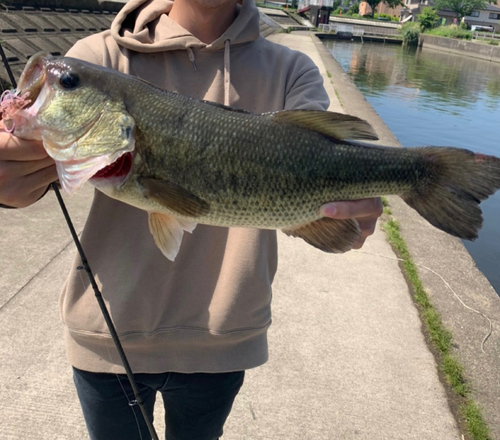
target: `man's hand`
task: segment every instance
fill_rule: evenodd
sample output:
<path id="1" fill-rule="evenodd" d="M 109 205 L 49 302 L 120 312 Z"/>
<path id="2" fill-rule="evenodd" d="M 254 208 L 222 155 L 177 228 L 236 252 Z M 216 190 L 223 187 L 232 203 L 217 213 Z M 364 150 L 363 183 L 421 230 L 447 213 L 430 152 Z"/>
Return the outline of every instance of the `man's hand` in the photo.
<path id="1" fill-rule="evenodd" d="M 361 232 L 361 238 L 354 244 L 353 249 L 358 249 L 362 247 L 366 238 L 374 233 L 377 220 L 381 215 L 383 211 L 382 203 L 380 198 L 370 198 L 353 201 L 333 202 L 323 205 L 320 209 L 321 214 L 326 217 L 330 217 L 336 219 L 354 219 L 358 222 Z"/>
<path id="2" fill-rule="evenodd" d="M 16 137 L 6 132 L 0 132 L 0 204 L 19 208 L 29 206 L 38 200 L 44 193 L 49 185 L 58 178 L 54 162 L 47 154 L 40 141 L 24 140 Z"/>

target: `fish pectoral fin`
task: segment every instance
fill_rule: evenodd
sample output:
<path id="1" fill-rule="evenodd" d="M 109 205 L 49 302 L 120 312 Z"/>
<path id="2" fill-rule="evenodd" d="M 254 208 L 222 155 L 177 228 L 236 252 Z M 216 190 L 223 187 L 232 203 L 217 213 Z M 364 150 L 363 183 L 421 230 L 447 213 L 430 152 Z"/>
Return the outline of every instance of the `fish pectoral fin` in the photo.
<path id="1" fill-rule="evenodd" d="M 287 110 L 274 113 L 270 115 L 275 121 L 295 125 L 302 128 L 318 132 L 328 137 L 338 140 L 351 139 L 374 140 L 378 140 L 378 137 L 371 125 L 367 122 L 357 117 L 340 113 L 314 110 Z"/>
<path id="2" fill-rule="evenodd" d="M 205 201 L 185 189 L 174 183 L 167 181 L 162 181 L 152 178 L 142 178 L 137 179 L 144 189 L 144 196 L 155 201 L 168 209 L 176 212 L 181 215 L 195 218 L 210 213 L 210 205 Z"/>
<path id="3" fill-rule="evenodd" d="M 164 214 L 153 212 L 149 212 L 149 228 L 156 244 L 165 257 L 172 261 L 174 261 L 179 251 L 183 236 L 184 231 L 191 233 L 196 228 L 196 223 L 184 219 L 180 219 Z"/>
<path id="4" fill-rule="evenodd" d="M 309 244 L 323 251 L 331 253 L 343 253 L 352 249 L 353 245 L 357 242 L 361 235 L 359 225 L 357 221 L 353 219 L 335 219 L 324 217 L 320 219 L 304 225 L 281 229 L 285 234 L 293 237 L 297 237 L 301 238 Z"/>

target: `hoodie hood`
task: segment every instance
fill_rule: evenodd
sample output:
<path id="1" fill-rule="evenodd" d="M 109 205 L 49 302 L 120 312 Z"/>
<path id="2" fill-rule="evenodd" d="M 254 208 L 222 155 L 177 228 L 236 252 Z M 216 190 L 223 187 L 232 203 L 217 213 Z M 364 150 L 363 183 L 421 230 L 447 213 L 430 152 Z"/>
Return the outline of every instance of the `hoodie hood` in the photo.
<path id="1" fill-rule="evenodd" d="M 259 11 L 252 0 L 244 0 L 242 5 L 237 5 L 237 17 L 225 33 L 210 44 L 205 44 L 167 16 L 172 7 L 174 1 L 164 0 L 130 0 L 122 9 L 113 22 L 111 28 L 111 34 L 119 45 L 133 51 L 147 53 L 175 50 L 181 50 L 205 48 L 209 50 L 223 50 L 228 41 L 232 45 L 250 42 L 259 38 Z"/>

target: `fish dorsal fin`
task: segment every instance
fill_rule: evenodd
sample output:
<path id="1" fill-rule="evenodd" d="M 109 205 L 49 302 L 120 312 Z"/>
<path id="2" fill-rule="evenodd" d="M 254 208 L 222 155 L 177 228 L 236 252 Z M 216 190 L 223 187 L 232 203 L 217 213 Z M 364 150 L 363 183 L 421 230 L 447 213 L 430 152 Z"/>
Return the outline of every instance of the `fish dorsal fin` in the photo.
<path id="1" fill-rule="evenodd" d="M 195 218 L 206 214 L 210 211 L 210 207 L 208 203 L 180 186 L 168 181 L 162 181 L 157 179 L 144 177 L 138 179 L 144 190 L 145 197 L 152 199 L 164 207 L 181 215 Z"/>
<path id="2" fill-rule="evenodd" d="M 323 251 L 333 253 L 341 253 L 349 251 L 361 236 L 359 225 L 357 221 L 352 219 L 342 220 L 325 217 L 301 226 L 285 228 L 281 230 L 287 235 L 301 238 L 311 245 Z"/>
<path id="3" fill-rule="evenodd" d="M 155 212 L 149 212 L 149 228 L 156 244 L 165 257 L 172 261 L 174 261 L 179 251 L 183 236 L 184 231 L 191 233 L 196 226 L 196 223 L 183 219 L 179 219 L 169 215 Z"/>
<path id="4" fill-rule="evenodd" d="M 328 137 L 338 140 L 351 139 L 374 140 L 379 139 L 371 125 L 367 122 L 357 117 L 340 113 L 314 110 L 287 110 L 269 114 L 275 121 L 294 125 L 306 129 L 318 132 Z"/>

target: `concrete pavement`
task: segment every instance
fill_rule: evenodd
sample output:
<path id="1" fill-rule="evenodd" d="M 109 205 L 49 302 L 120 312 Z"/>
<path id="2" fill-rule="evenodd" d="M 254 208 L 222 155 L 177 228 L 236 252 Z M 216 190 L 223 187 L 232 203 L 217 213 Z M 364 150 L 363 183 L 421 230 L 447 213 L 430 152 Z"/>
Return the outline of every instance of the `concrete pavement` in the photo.
<path id="1" fill-rule="evenodd" d="M 269 333 L 271 359 L 265 366 L 250 371 L 227 423 L 224 440 L 299 439 L 351 439 L 458 440 L 462 438 L 450 409 L 444 388 L 439 379 L 434 359 L 425 342 L 418 315 L 395 257 L 381 230 L 377 230 L 361 251 L 338 256 L 324 254 L 298 240 L 279 234 L 280 264 L 274 287 L 273 311 L 274 321 Z M 0 210 L 0 281 L 3 288 L 0 294 L 0 400 L 0 437 L 5 440 L 56 439 L 88 439 L 71 379 L 71 371 L 65 360 L 58 306 L 58 294 L 75 251 L 54 195 L 50 194 L 41 201 L 26 210 Z M 335 110 L 343 110 L 326 72 L 334 69 L 310 35 L 292 33 L 273 36 L 279 43 L 308 52 L 322 72 Z M 69 210 L 81 232 L 92 192 L 88 189 L 69 199 Z M 157 404 L 156 417 L 161 438 L 161 407 Z M 339 74 L 332 76 L 338 93 L 342 78 Z M 435 285 L 432 293 L 437 295 L 446 288 Z M 361 103 L 358 109 L 370 112 L 369 106 Z M 346 101 L 340 94 L 345 111 Z M 427 234 L 425 227 L 418 234 Z"/>

